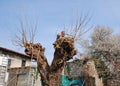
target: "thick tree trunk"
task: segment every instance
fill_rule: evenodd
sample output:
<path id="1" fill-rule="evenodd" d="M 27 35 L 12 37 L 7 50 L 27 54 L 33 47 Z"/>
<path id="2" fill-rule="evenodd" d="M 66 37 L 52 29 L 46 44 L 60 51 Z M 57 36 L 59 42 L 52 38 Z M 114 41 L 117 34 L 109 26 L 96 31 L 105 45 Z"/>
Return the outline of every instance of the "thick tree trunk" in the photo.
<path id="1" fill-rule="evenodd" d="M 26 48 L 25 52 L 29 55 L 36 59 L 39 73 L 40 73 L 42 84 L 44 86 L 59 86 L 60 84 L 62 71 L 66 62 L 67 61 L 73 57 L 76 53 L 76 51 L 74 47 L 74 39 L 71 37 L 62 37 L 58 39 L 53 43 L 55 49 L 54 56 L 54 58 L 52 64 L 49 66 L 46 58 L 44 54 L 45 49 L 40 45 L 42 44 L 25 44 L 27 45 Z"/>

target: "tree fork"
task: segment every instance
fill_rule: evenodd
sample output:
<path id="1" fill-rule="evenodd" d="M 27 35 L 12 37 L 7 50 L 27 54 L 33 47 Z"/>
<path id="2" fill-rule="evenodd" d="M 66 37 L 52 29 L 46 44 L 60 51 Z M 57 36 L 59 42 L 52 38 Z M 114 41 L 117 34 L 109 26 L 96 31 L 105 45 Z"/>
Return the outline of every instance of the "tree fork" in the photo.
<path id="1" fill-rule="evenodd" d="M 54 56 L 54 58 L 51 65 L 49 65 L 46 58 L 44 54 L 45 50 L 40 43 L 35 44 L 31 43 L 26 43 L 25 48 L 25 53 L 30 56 L 32 56 L 35 60 L 36 58 L 38 70 L 40 74 L 42 83 L 43 86 L 59 86 L 60 84 L 61 77 L 62 71 L 67 60 L 68 61 L 70 58 L 71 60 L 73 56 L 76 55 L 76 51 L 74 47 L 74 39 L 71 37 L 64 37 L 57 39 L 53 44 L 55 49 Z"/>

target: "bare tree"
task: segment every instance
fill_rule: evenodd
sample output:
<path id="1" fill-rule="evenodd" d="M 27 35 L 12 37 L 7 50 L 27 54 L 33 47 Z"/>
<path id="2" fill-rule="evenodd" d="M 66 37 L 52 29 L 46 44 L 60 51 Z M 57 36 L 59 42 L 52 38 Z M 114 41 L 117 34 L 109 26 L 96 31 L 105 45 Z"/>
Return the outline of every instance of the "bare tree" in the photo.
<path id="1" fill-rule="evenodd" d="M 42 85 L 45 86 L 59 86 L 60 84 L 62 71 L 66 62 L 67 61 L 73 58 L 74 54 L 75 56 L 77 52 L 75 49 L 74 45 L 75 41 L 80 40 L 80 37 L 90 29 L 85 30 L 85 29 L 82 28 L 89 22 L 84 20 L 86 20 L 86 16 L 84 19 L 80 18 L 80 22 L 77 22 L 77 23 L 74 28 L 73 27 L 70 31 L 70 34 L 69 35 L 65 35 L 68 34 L 63 31 L 63 32 L 60 33 L 62 34 L 57 35 L 57 39 L 56 40 L 53 44 L 55 49 L 54 56 L 53 60 L 51 65 L 48 64 L 46 56 L 44 55 L 45 49 L 40 43 L 34 43 L 34 36 L 36 35 L 32 29 L 30 34 L 31 38 L 32 39 L 28 40 L 26 29 L 24 27 L 23 22 L 21 22 L 22 30 L 20 34 L 22 35 L 20 36 L 16 36 L 15 42 L 19 45 L 25 48 L 25 53 L 31 57 L 32 58 L 36 59 L 37 63 L 38 70 L 40 74 L 42 82 Z M 73 36 L 70 36 L 71 35 Z"/>
<path id="2" fill-rule="evenodd" d="M 113 30 L 110 28 L 101 26 L 97 26 L 97 28 L 96 26 L 92 34 L 91 35 L 92 42 L 91 43 L 92 45 L 88 48 L 90 51 L 92 56 L 96 56 L 97 57 L 102 58 L 102 59 L 108 67 L 108 69 L 109 67 L 112 75 L 114 75 L 110 78 L 113 78 L 113 76 L 115 81 L 115 79 L 119 81 L 120 79 L 120 78 L 117 77 L 120 75 L 119 73 L 120 69 L 119 59 L 120 57 L 120 37 L 119 35 L 115 35 L 113 34 Z M 112 64 L 112 68 L 111 66 Z"/>
<path id="3" fill-rule="evenodd" d="M 110 38 L 113 32 L 113 30 L 111 28 L 102 26 L 96 26 L 94 29 L 93 33 L 91 35 L 92 43 L 95 44 L 99 43 L 101 41 L 105 41 L 105 40 Z"/>
<path id="4" fill-rule="evenodd" d="M 96 52 L 98 52 L 98 51 L 102 54 L 106 56 L 102 56 L 106 58 L 106 60 L 113 60 L 117 57 L 114 57 L 115 53 L 119 52 L 120 47 L 119 49 L 120 43 L 120 39 L 118 35 L 114 35 L 113 32 L 113 30 L 107 27 L 102 27 L 98 26 L 100 27 L 96 27 L 91 35 L 92 43 L 91 49 Z M 106 55 L 109 54 L 108 56 Z M 120 54 L 115 54 L 118 55 Z"/>

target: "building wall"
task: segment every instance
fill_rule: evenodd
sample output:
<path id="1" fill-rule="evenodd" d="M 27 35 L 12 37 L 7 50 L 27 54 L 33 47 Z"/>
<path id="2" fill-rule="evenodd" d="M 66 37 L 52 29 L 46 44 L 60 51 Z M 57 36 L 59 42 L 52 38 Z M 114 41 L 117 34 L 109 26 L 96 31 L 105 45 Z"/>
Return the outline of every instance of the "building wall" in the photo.
<path id="1" fill-rule="evenodd" d="M 0 65 L 5 66 L 7 66 L 7 62 L 8 56 L 3 54 L 0 54 Z M 5 61 L 6 61 L 6 62 L 5 63 Z"/>
<path id="2" fill-rule="evenodd" d="M 12 55 L 8 55 L 0 54 L 0 65 L 4 65 L 2 64 L 4 59 L 5 61 L 6 59 L 6 65 L 4 66 L 9 66 L 7 65 L 8 63 L 8 59 L 11 59 L 11 63 L 9 67 L 8 68 L 21 67 L 22 61 L 23 60 L 25 60 L 26 61 L 25 66 L 30 66 L 31 64 L 31 59 L 25 58 L 21 56 L 20 58 L 20 56 Z"/>
<path id="3" fill-rule="evenodd" d="M 36 71 L 35 73 L 35 68 L 33 67 L 21 67 L 19 68 L 12 68 L 8 69 L 9 75 L 8 82 L 6 86 L 41 86 L 40 79 L 41 78 L 35 79 Z M 40 81 L 39 82 L 39 83 L 36 82 Z"/>
<path id="4" fill-rule="evenodd" d="M 8 52 L 0 49 L 0 63 L 1 67 L 4 66 L 6 66 L 6 70 L 3 71 L 6 72 L 5 75 L 5 77 L 3 81 L 1 82 L 0 83 L 5 83 L 3 84 L 7 83 L 8 80 L 9 82 L 8 78 L 10 74 L 7 72 L 7 68 L 12 68 L 21 67 L 22 63 L 22 60 L 25 60 L 26 61 L 25 66 L 30 66 L 31 64 L 31 60 L 28 56 L 27 58 L 26 56 L 21 54 L 21 55 L 14 53 Z M 8 60 L 11 59 L 10 66 L 8 66 Z M 0 85 L 0 86 L 4 86 L 5 85 Z M 0 77 L 4 77 L 2 76 L 0 76 Z M 1 75 L 1 70 L 0 73 Z"/>
<path id="5" fill-rule="evenodd" d="M 6 66 L 4 66 L 0 65 L 0 86 L 5 86 L 5 78 L 6 70 Z"/>
<path id="6" fill-rule="evenodd" d="M 25 67 L 26 66 L 31 66 L 31 60 L 27 60 L 26 63 Z"/>
<path id="7" fill-rule="evenodd" d="M 8 73 L 6 72 L 7 70 L 7 64 L 8 60 L 7 62 L 8 56 L 7 55 L 1 54 L 0 55 L 0 86 L 4 86 L 8 79 Z"/>
<path id="8" fill-rule="evenodd" d="M 1 61 L 3 57 L 4 58 L 11 59 L 11 63 L 10 68 L 17 67 L 21 67 L 22 61 L 23 60 L 27 61 L 26 62 L 25 66 L 30 66 L 30 64 L 31 58 L 27 56 L 24 54 L 15 52 L 15 51 L 5 49 L 7 50 L 5 50 L 0 48 L 0 57 L 1 55 L 0 60 L 0 64 L 3 62 Z M 2 58 L 1 59 L 1 57 L 2 57 Z"/>
<path id="9" fill-rule="evenodd" d="M 10 68 L 19 67 L 21 67 L 21 59 L 15 58 L 8 58 L 11 59 L 11 63 Z"/>
<path id="10" fill-rule="evenodd" d="M 11 57 L 8 58 L 11 59 L 11 63 L 10 68 L 19 67 L 21 67 L 22 61 L 23 59 L 19 57 L 15 58 Z M 25 59 L 24 57 L 24 60 L 26 60 L 25 66 L 30 66 L 31 60 L 29 59 Z"/>
<path id="11" fill-rule="evenodd" d="M 2 57 L 0 55 L 0 65 L 2 65 Z"/>

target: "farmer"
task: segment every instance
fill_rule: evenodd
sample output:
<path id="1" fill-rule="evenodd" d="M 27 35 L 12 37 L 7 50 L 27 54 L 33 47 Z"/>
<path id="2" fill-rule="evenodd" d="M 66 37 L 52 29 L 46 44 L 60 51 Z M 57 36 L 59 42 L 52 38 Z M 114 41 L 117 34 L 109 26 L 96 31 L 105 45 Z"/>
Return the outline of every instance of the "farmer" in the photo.
<path id="1" fill-rule="evenodd" d="M 57 39 L 56 40 L 61 38 L 65 36 L 65 31 L 62 31 L 61 33 L 57 35 Z"/>

